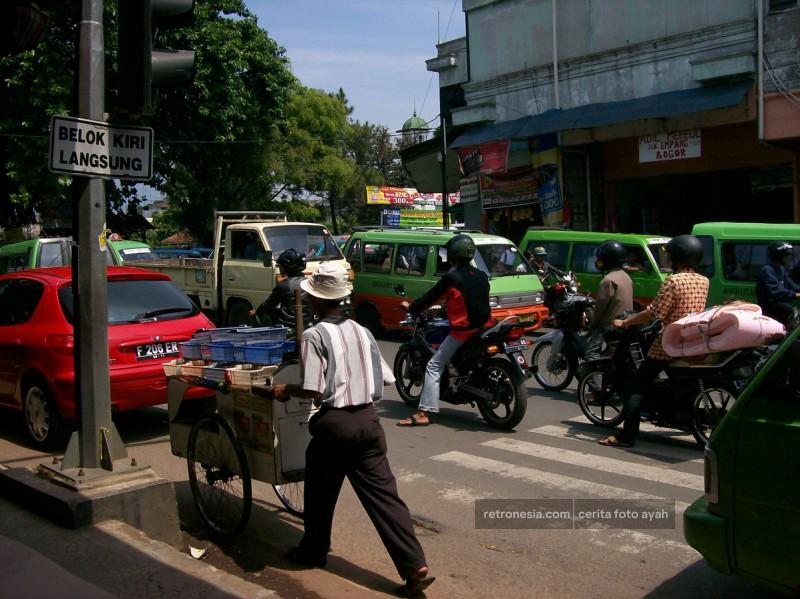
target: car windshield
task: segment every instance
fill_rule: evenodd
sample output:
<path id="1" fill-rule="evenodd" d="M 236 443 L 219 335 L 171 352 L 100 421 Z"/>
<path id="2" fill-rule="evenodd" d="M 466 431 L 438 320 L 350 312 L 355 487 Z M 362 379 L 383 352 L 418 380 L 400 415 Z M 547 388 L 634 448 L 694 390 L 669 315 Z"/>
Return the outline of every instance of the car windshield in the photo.
<path id="1" fill-rule="evenodd" d="M 289 226 L 264 227 L 263 231 L 275 259 L 286 249 L 294 249 L 305 253 L 308 261 L 319 260 L 341 260 L 343 256 L 339 248 L 327 230 L 323 226 L 307 225 L 287 225 Z"/>
<path id="2" fill-rule="evenodd" d="M 157 260 L 158 256 L 152 252 L 150 248 L 130 248 L 118 250 L 123 262 L 127 263 L 127 262 L 151 260 Z"/>
<path id="3" fill-rule="evenodd" d="M 196 315 L 199 311 L 196 305 L 170 281 L 164 280 L 109 280 L 108 285 L 108 321 L 110 325 L 147 321 L 173 320 Z M 71 285 L 59 289 L 59 297 L 63 312 L 69 322 L 73 322 L 73 298 Z"/>
<path id="4" fill-rule="evenodd" d="M 474 261 L 477 267 L 487 273 L 490 278 L 514 275 L 531 274 L 533 269 L 517 247 L 511 244 L 482 244 L 477 246 L 477 251 L 474 257 Z"/>
<path id="5" fill-rule="evenodd" d="M 661 243 L 649 243 L 648 246 L 650 252 L 658 265 L 660 271 L 671 271 L 671 265 L 664 249 L 666 242 Z"/>

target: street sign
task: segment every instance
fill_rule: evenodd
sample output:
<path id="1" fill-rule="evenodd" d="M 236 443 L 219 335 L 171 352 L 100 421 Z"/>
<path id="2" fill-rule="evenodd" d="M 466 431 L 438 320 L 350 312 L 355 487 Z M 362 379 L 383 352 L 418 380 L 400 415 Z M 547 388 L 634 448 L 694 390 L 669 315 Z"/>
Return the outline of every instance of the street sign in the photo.
<path id="1" fill-rule="evenodd" d="M 49 168 L 52 172 L 69 174 L 146 181 L 152 179 L 153 132 L 151 128 L 137 127 L 117 128 L 102 122 L 78 118 L 54 116 L 51 122 Z"/>

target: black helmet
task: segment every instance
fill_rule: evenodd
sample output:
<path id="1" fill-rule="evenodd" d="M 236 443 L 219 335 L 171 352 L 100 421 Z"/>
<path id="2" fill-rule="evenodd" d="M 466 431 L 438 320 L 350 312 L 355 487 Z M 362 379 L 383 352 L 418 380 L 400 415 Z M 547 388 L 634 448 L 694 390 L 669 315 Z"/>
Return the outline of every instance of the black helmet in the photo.
<path id="1" fill-rule="evenodd" d="M 278 257 L 276 261 L 279 266 L 283 269 L 287 276 L 293 276 L 302 274 L 306 266 L 306 257 L 304 253 L 299 252 L 292 248 L 290 248 L 283 251 Z"/>
<path id="2" fill-rule="evenodd" d="M 457 234 L 448 241 L 444 246 L 447 251 L 447 262 L 452 262 L 453 257 L 467 261 L 471 260 L 475 254 L 476 248 L 475 244 L 471 237 L 465 234 Z"/>
<path id="3" fill-rule="evenodd" d="M 770 260 L 774 261 L 781 262 L 788 256 L 792 254 L 793 247 L 790 243 L 781 241 L 775 241 L 768 244 L 767 251 Z"/>
<path id="4" fill-rule="evenodd" d="M 701 241 L 696 237 L 692 235 L 680 235 L 671 239 L 664 247 L 667 254 L 669 254 L 673 269 L 680 267 L 687 267 L 694 268 L 699 265 L 703 257 L 703 247 Z"/>
<path id="5" fill-rule="evenodd" d="M 606 240 L 598 246 L 595 255 L 597 270 L 608 271 L 620 267 L 624 262 L 627 256 L 627 252 L 619 241 L 610 240 Z"/>

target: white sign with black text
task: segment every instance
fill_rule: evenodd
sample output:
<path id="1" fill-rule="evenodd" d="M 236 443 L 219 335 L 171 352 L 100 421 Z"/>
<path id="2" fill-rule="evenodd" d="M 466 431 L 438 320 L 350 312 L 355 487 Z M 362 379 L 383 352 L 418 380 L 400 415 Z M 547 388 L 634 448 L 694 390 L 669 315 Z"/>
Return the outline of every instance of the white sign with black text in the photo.
<path id="1" fill-rule="evenodd" d="M 639 163 L 653 162 L 701 157 L 701 129 L 692 129 L 684 131 L 665 134 L 648 135 L 639 137 Z"/>
<path id="2" fill-rule="evenodd" d="M 152 128 L 138 127 L 115 127 L 103 122 L 67 117 L 54 116 L 51 122 L 49 168 L 52 172 L 143 181 L 152 179 L 153 132 Z"/>

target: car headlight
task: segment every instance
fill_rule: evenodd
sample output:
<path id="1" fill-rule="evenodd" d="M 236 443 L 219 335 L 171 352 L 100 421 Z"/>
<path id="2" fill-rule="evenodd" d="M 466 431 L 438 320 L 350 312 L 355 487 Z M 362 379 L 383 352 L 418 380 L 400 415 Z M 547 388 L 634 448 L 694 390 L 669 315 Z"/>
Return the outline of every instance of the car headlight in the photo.
<path id="1" fill-rule="evenodd" d="M 500 302 L 499 297 L 495 296 L 491 296 L 489 299 L 489 304 L 491 308 L 495 308 L 500 307 Z"/>

